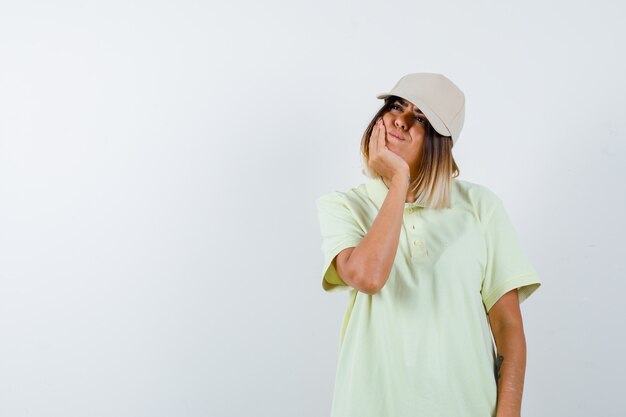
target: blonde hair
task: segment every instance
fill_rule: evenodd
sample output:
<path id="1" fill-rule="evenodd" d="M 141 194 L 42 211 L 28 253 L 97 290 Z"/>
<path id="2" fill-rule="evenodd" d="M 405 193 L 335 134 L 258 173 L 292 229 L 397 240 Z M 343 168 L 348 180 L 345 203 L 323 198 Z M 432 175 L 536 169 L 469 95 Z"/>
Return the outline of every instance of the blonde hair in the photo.
<path id="1" fill-rule="evenodd" d="M 422 204 L 426 207 L 436 209 L 451 208 L 450 193 L 452 178 L 459 176 L 460 171 L 452 155 L 453 140 L 450 136 L 443 136 L 434 130 L 431 124 L 427 121 L 423 148 L 420 161 L 418 161 L 417 174 L 409 185 L 409 190 L 415 193 L 417 203 Z M 371 120 L 363 135 L 361 142 L 361 153 L 364 160 L 364 174 L 372 178 L 381 178 L 379 174 L 369 166 L 369 143 L 372 132 L 377 119 L 387 113 L 399 97 L 391 96 L 386 99 L 384 104 Z"/>

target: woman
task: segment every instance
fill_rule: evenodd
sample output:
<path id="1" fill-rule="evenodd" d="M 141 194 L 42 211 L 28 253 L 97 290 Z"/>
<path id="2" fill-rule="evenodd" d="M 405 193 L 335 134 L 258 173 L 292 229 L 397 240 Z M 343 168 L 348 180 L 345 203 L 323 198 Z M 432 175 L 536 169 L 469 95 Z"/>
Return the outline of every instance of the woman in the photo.
<path id="1" fill-rule="evenodd" d="M 333 417 L 472 416 L 520 416 L 526 353 L 525 340 L 519 304 L 540 287 L 540 281 L 520 246 L 514 229 L 499 198 L 484 186 L 457 179 L 459 172 L 451 152 L 463 127 L 465 111 L 465 96 L 458 87 L 441 74 L 419 73 L 404 76 L 389 93 L 378 95 L 386 100 L 365 131 L 361 145 L 368 181 L 345 192 L 328 193 L 316 200 L 323 241 L 322 248 L 325 258 L 322 283 L 325 291 L 349 289 L 349 301 L 342 328 L 332 408 Z"/>

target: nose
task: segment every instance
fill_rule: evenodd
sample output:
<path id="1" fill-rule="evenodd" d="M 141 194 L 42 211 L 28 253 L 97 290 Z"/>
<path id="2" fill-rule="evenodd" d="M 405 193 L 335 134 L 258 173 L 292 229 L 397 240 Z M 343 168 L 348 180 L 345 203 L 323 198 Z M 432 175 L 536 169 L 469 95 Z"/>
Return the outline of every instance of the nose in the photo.
<path id="1" fill-rule="evenodd" d="M 406 119 L 407 115 L 406 114 L 402 114 L 397 116 L 394 122 L 394 124 L 398 129 L 407 130 L 409 126 L 409 124 Z"/>

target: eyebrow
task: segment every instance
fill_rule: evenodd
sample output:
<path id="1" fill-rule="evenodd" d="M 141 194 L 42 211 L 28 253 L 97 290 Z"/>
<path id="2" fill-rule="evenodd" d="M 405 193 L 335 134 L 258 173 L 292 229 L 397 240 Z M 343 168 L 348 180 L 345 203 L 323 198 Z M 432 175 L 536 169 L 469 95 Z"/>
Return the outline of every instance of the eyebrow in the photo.
<path id="1" fill-rule="evenodd" d="M 397 99 L 396 101 L 395 99 L 395 103 L 399 104 L 403 107 L 407 107 L 409 105 L 405 101 L 401 99 Z M 414 110 L 416 114 L 425 116 L 424 115 L 417 107 L 416 108 L 415 106 Z"/>

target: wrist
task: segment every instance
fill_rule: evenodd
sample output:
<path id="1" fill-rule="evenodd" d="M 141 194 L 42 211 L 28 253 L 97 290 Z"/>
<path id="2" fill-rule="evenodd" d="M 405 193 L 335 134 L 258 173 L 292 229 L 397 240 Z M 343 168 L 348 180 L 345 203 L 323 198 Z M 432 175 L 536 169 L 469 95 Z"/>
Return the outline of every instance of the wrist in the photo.
<path id="1" fill-rule="evenodd" d="M 408 187 L 410 183 L 410 174 L 408 173 L 396 173 L 392 178 L 392 183 Z"/>

